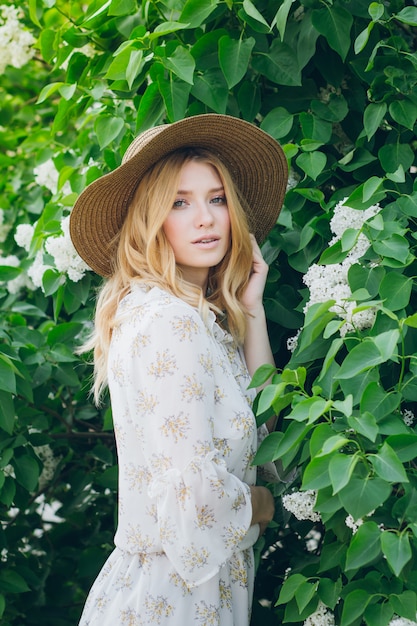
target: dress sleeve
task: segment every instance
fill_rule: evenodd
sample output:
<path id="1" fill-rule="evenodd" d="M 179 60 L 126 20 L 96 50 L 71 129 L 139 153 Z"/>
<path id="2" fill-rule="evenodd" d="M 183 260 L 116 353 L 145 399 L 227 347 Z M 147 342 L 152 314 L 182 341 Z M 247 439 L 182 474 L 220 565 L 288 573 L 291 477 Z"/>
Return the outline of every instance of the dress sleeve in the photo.
<path id="1" fill-rule="evenodd" d="M 138 437 L 151 477 L 147 493 L 156 505 L 159 534 L 163 550 L 176 570 L 190 586 L 199 585 L 211 578 L 234 552 L 247 534 L 251 524 L 252 510 L 249 486 L 230 473 L 220 451 L 216 449 L 213 437 L 213 425 L 220 402 L 213 373 L 213 341 L 197 312 L 179 303 L 156 310 L 141 327 L 141 332 L 129 336 L 129 347 L 126 346 L 126 357 L 129 361 L 132 380 L 131 391 Z"/>

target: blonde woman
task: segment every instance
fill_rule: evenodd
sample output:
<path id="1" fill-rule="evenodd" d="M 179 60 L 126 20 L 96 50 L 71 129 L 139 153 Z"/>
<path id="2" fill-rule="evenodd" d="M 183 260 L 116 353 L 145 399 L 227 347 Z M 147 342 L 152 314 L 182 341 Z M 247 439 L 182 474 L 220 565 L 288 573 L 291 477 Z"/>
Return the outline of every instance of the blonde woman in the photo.
<path id="1" fill-rule="evenodd" d="M 256 486 L 256 468 L 251 465 L 257 446 L 257 430 L 251 405 L 255 391 L 247 389 L 252 374 L 262 364 L 272 362 L 262 298 L 268 268 L 258 246 L 275 223 L 286 191 L 287 162 L 279 144 L 254 125 L 229 116 L 210 114 L 192 117 L 146 131 L 131 143 L 119 168 L 91 184 L 79 197 L 71 216 L 71 236 L 79 253 L 92 269 L 106 278 L 98 300 L 94 333 L 88 346 L 94 349 L 95 367 L 94 393 L 97 402 L 104 387 L 109 386 L 119 461 L 119 509 L 115 548 L 92 587 L 80 622 L 81 626 L 154 625 L 248 626 L 250 618 L 254 572 L 252 546 L 274 516 L 274 501 L 267 487 Z"/>

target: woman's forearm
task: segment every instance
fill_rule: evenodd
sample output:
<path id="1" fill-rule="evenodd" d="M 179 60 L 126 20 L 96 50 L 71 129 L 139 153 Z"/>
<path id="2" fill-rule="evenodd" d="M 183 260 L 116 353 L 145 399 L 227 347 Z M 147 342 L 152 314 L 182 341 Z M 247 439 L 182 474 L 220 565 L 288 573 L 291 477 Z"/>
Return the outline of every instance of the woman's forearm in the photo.
<path id="1" fill-rule="evenodd" d="M 244 354 L 249 373 L 252 376 L 261 365 L 268 364 L 275 365 L 267 330 L 266 316 L 263 306 L 260 306 L 258 310 L 252 312 L 248 315 L 246 339 L 244 345 Z M 266 424 L 270 432 L 274 430 L 276 419 L 276 415 L 268 420 Z"/>

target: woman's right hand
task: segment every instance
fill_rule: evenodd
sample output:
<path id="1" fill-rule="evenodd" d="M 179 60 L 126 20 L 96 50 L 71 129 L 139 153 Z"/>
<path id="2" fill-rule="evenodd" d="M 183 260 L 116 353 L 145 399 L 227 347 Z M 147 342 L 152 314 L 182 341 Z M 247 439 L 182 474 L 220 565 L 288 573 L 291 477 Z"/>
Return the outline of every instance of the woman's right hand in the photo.
<path id="1" fill-rule="evenodd" d="M 266 487 L 260 486 L 250 486 L 251 493 L 252 509 L 252 518 L 251 525 L 259 524 L 260 528 L 260 536 L 264 533 L 270 522 L 273 518 L 275 510 L 275 506 L 274 499 L 270 491 Z"/>

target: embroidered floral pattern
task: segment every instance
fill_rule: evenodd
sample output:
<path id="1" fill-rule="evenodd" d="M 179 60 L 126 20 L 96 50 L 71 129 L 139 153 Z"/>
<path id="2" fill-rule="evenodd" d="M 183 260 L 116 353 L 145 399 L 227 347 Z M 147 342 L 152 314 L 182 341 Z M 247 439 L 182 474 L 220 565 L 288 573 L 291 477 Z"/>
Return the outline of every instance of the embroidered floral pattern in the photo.
<path id="1" fill-rule="evenodd" d="M 110 351 L 108 369 L 119 464 L 119 517 L 114 550 L 94 583 L 79 626 L 182 626 L 187 623 L 199 626 L 248 625 L 254 572 L 252 545 L 257 536 L 257 528 L 249 532 L 252 513 L 249 485 L 256 483 L 256 469 L 250 465 L 257 445 L 256 425 L 251 406 L 255 391 L 248 391 L 249 376 L 241 356 L 230 335 L 217 325 L 213 313 L 205 323 L 196 310 L 178 299 L 156 288 L 145 289 L 133 284 L 131 293 L 120 303 Z"/>

